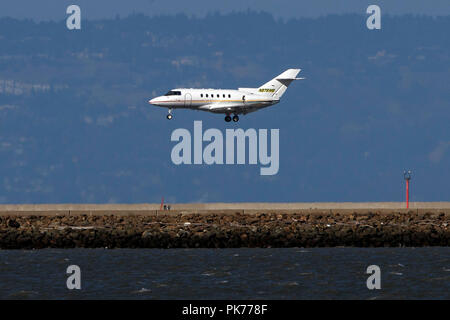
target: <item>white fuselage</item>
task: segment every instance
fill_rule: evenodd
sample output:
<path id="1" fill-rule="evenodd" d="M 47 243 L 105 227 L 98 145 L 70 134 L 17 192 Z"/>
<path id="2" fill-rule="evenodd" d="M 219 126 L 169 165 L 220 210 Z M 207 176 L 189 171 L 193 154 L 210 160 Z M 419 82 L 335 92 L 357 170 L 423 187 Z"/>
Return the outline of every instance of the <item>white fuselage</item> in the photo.
<path id="1" fill-rule="evenodd" d="M 170 90 L 167 95 L 156 97 L 148 102 L 153 105 L 172 109 L 181 108 L 194 109 L 211 112 L 229 114 L 233 113 L 238 114 L 245 114 L 256 110 L 262 108 L 270 106 L 279 102 L 279 100 L 269 96 L 257 94 L 240 90 L 214 89 L 191 89 L 181 88 Z"/>
<path id="2" fill-rule="evenodd" d="M 257 88 L 238 88 L 237 90 L 217 89 L 188 89 L 184 88 L 174 89 L 162 96 L 149 100 L 150 104 L 170 109 L 166 119 L 172 119 L 172 109 L 182 108 L 199 110 L 226 114 L 225 119 L 226 122 L 234 121 L 235 122 L 239 121 L 239 114 L 246 114 L 275 104 L 279 102 L 281 97 L 285 92 L 290 83 L 295 80 L 304 79 L 296 77 L 301 69 L 287 69 L 286 71 Z M 232 119 L 229 114 L 234 114 Z"/>

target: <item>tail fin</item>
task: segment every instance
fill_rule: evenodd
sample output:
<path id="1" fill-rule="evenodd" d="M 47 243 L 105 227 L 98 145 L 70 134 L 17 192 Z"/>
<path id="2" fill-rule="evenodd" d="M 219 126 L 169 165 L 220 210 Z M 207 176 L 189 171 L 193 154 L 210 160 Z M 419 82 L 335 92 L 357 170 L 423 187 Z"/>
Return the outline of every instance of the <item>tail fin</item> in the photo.
<path id="1" fill-rule="evenodd" d="M 300 80 L 305 78 L 295 78 L 302 69 L 288 69 L 278 76 L 258 88 L 258 94 L 266 95 L 271 96 L 276 99 L 280 99 L 285 92 L 290 83 L 294 80 Z"/>

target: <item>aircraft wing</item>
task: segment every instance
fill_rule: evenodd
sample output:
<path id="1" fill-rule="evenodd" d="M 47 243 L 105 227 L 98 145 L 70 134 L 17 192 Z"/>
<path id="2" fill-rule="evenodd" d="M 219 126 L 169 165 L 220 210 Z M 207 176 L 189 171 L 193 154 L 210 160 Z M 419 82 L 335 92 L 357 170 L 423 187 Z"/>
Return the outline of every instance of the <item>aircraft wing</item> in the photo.
<path id="1" fill-rule="evenodd" d="M 224 103 L 219 103 L 215 104 L 207 104 L 200 107 L 199 109 L 206 111 L 215 112 L 224 112 L 228 111 L 233 112 L 237 110 L 238 109 L 242 108 L 242 104 Z"/>
<path id="2" fill-rule="evenodd" d="M 258 110 L 261 108 L 253 108 L 249 106 L 247 106 L 243 107 L 242 104 L 224 103 L 218 103 L 216 104 L 210 104 L 204 105 L 199 108 L 200 110 L 207 111 L 215 113 L 226 113 L 247 114 Z"/>

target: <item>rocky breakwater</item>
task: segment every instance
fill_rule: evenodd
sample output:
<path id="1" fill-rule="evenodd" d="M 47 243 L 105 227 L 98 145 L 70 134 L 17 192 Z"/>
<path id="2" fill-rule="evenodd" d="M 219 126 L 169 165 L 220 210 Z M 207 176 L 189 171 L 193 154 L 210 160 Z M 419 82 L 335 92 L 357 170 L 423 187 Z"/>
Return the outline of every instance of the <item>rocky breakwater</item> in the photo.
<path id="1" fill-rule="evenodd" d="M 445 211 L 421 212 L 416 211 L 404 212 L 334 212 L 330 210 L 310 212 L 304 210 L 300 212 L 244 213 L 240 212 L 228 213 L 213 212 L 201 213 L 185 213 L 175 212 L 146 215 L 136 213 L 121 216 L 104 214 L 74 215 L 24 215 L 16 214 L 0 216 L 0 249 L 63 248 L 86 247 L 131 248 L 197 248 L 201 247 L 214 248 L 239 247 L 311 247 L 354 246 L 362 247 L 405 246 L 450 246 L 450 213 Z"/>

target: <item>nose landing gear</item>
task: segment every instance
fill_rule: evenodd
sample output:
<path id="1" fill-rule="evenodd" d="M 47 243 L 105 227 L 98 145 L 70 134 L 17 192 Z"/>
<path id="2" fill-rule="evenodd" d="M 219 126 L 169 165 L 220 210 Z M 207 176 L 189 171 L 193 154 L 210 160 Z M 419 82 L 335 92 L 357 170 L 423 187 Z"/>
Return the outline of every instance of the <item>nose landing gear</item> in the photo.
<path id="1" fill-rule="evenodd" d="M 169 109 L 168 113 L 166 117 L 169 121 L 170 120 L 173 118 L 172 112 L 172 109 Z"/>
<path id="2" fill-rule="evenodd" d="M 225 120 L 226 122 L 230 122 L 231 121 L 231 117 L 228 115 L 226 115 Z"/>

